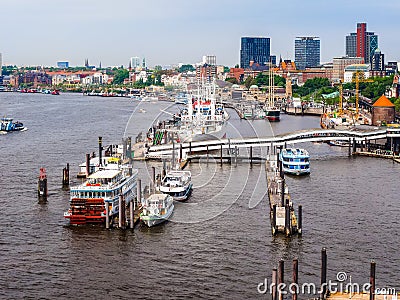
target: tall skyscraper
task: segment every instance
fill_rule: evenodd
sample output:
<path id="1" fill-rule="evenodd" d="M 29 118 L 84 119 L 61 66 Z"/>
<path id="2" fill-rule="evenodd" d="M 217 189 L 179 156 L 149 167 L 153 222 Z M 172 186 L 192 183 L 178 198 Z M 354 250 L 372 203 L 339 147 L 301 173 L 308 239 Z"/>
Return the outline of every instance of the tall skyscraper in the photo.
<path id="1" fill-rule="evenodd" d="M 214 55 L 204 55 L 202 61 L 203 65 L 205 64 L 213 66 L 216 66 L 217 65 L 216 60 L 216 56 Z"/>
<path id="2" fill-rule="evenodd" d="M 369 64 L 375 51 L 378 47 L 378 36 L 373 32 L 367 32 L 367 23 L 357 23 L 357 31 L 354 33 L 350 33 L 346 38 L 346 55 L 350 57 L 360 57 L 364 59 L 364 63 Z"/>
<path id="3" fill-rule="evenodd" d="M 376 49 L 371 59 L 371 70 L 374 71 L 384 71 L 385 67 L 384 58 L 384 56 L 379 49 Z"/>
<path id="4" fill-rule="evenodd" d="M 297 69 L 302 70 L 312 67 L 316 67 L 320 65 L 320 41 L 318 37 L 297 37 L 295 40 L 295 62 Z"/>
<path id="5" fill-rule="evenodd" d="M 141 65 L 140 62 L 140 58 L 138 57 L 131 57 L 130 60 L 130 64 L 131 68 L 135 69 L 136 68 L 140 66 Z"/>
<path id="6" fill-rule="evenodd" d="M 263 65 L 269 62 L 270 58 L 270 38 L 262 37 L 241 37 L 240 64 L 240 68 L 247 68 L 250 66 L 250 62 L 257 63 L 260 65 Z"/>

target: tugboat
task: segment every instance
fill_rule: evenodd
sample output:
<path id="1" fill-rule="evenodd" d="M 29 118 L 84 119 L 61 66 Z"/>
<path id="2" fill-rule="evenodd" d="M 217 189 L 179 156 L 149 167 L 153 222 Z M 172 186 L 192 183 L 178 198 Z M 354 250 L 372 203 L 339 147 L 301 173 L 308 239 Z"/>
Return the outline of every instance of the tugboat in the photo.
<path id="1" fill-rule="evenodd" d="M 8 117 L 4 117 L 0 119 L 0 131 L 4 132 L 23 131 L 27 130 L 27 128 L 20 122 L 19 121 L 13 122 L 13 119 Z"/>

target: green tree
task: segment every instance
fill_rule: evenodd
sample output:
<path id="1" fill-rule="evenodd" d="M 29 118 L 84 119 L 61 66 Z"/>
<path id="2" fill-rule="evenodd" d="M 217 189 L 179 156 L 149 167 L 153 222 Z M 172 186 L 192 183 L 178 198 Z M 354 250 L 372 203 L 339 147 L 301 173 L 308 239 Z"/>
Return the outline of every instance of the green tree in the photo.
<path id="1" fill-rule="evenodd" d="M 158 65 L 157 64 L 154 68 L 155 71 L 161 71 L 162 70 L 162 66 Z"/>
<path id="2" fill-rule="evenodd" d="M 124 79 L 129 78 L 129 71 L 125 69 L 117 69 L 114 75 L 113 84 L 122 84 L 124 81 Z"/>
<path id="3" fill-rule="evenodd" d="M 178 71 L 181 73 L 187 72 L 189 71 L 193 71 L 196 69 L 192 66 L 194 65 L 188 64 L 184 65 L 182 65 L 179 69 Z"/>
<path id="4" fill-rule="evenodd" d="M 256 83 L 255 79 L 251 76 L 248 76 L 244 82 L 244 86 L 245 85 L 247 89 L 249 89 L 251 85 L 256 84 Z"/>
<path id="5" fill-rule="evenodd" d="M 227 79 L 225 81 L 229 82 L 233 84 L 239 84 L 238 80 L 237 79 L 233 77 L 234 78 L 225 78 Z"/>

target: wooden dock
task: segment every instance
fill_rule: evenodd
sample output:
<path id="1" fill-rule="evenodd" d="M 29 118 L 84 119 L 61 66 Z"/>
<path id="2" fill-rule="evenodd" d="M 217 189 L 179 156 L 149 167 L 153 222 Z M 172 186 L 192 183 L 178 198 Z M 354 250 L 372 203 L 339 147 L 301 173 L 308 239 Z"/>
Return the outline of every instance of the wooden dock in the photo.
<path id="1" fill-rule="evenodd" d="M 392 155 L 394 154 L 389 152 L 391 151 L 381 150 L 377 150 L 373 152 L 361 151 L 354 152 L 353 155 L 362 156 L 373 157 L 378 158 L 391 159 L 396 162 L 399 163 L 400 163 L 400 156 L 398 155 Z"/>
<path id="2" fill-rule="evenodd" d="M 268 191 L 268 196 L 270 211 L 271 227 L 273 236 L 280 233 L 290 236 L 296 233 L 301 234 L 302 232 L 302 209 L 299 205 L 299 220 L 296 216 L 293 203 L 289 191 L 288 185 L 286 184 L 283 172 L 280 167 L 280 163 L 277 157 L 269 160 L 265 163 Z"/>

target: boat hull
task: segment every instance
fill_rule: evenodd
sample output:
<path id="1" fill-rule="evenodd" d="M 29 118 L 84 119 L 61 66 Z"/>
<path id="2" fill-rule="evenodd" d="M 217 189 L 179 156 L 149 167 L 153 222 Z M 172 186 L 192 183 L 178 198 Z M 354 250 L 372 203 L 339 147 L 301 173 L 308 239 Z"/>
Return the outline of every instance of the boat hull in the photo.
<path id="1" fill-rule="evenodd" d="M 141 214 L 140 217 L 143 223 L 149 227 L 155 226 L 164 222 L 168 220 L 171 216 L 173 212 L 174 207 L 172 204 L 171 207 L 169 211 L 164 215 L 145 215 Z"/>
<path id="2" fill-rule="evenodd" d="M 283 170 L 285 174 L 300 176 L 303 175 L 309 175 L 310 173 L 310 169 L 290 169 L 283 167 Z"/>
<path id="3" fill-rule="evenodd" d="M 188 186 L 183 188 L 179 190 L 169 190 L 169 188 L 168 187 L 162 188 L 164 187 L 160 187 L 160 191 L 164 193 L 168 194 L 173 197 L 174 200 L 182 202 L 187 200 L 191 194 L 192 190 L 192 184 L 191 182 Z"/>

